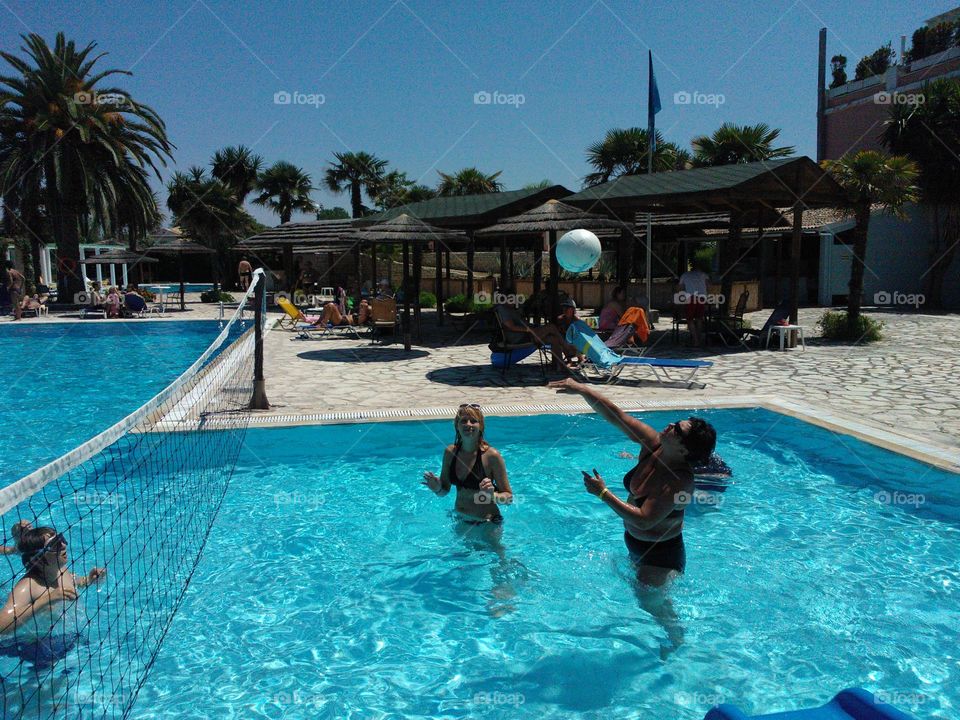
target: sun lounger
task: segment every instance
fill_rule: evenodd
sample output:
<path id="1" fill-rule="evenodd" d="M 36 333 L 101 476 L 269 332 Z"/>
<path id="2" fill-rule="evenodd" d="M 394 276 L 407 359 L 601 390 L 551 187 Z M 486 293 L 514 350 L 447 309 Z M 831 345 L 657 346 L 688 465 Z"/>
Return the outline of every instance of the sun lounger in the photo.
<path id="1" fill-rule="evenodd" d="M 581 321 L 575 321 L 567 331 L 566 340 L 576 347 L 587 359 L 574 371 L 585 380 L 594 379 L 609 383 L 617 382 L 624 370 L 628 368 L 642 368 L 649 369 L 660 384 L 680 383 L 689 388 L 696 384 L 705 387 L 702 383 L 695 383 L 694 378 L 700 369 L 712 366 L 711 361 L 654 358 L 650 357 L 623 356 L 608 348 L 592 329 Z"/>
<path id="2" fill-rule="evenodd" d="M 491 363 L 493 367 L 501 370 L 501 374 L 504 378 L 508 368 L 518 363 L 525 358 L 537 353 L 541 373 L 546 379 L 546 371 L 549 361 L 547 353 L 551 345 L 545 345 L 535 341 L 531 335 L 529 340 L 520 340 L 516 338 L 511 338 L 503 324 L 500 314 L 495 311 L 491 313 L 495 320 L 495 334 L 488 347 L 491 351 Z"/>

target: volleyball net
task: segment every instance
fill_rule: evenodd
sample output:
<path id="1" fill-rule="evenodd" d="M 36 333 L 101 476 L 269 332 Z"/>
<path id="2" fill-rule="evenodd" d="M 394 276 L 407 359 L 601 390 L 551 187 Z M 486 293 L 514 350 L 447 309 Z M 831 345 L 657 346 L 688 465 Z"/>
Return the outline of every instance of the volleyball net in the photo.
<path id="1" fill-rule="evenodd" d="M 4 537 L 0 567 L 5 605 L 0 613 L 0 698 L 3 718 L 124 718 L 130 712 L 186 592 L 227 489 L 248 423 L 248 407 L 254 387 L 255 323 L 243 318 L 244 307 L 265 294 L 254 295 L 264 276 L 259 270 L 234 314 L 203 354 L 176 380 L 129 416 L 60 458 L 0 490 L 0 512 Z M 62 413 L 83 412 L 65 397 Z"/>

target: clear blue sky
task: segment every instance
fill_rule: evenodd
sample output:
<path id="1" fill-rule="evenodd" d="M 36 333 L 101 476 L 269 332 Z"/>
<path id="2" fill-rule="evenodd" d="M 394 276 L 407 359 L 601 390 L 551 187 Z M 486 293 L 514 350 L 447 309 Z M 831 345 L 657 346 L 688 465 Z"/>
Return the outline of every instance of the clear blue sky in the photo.
<path id="1" fill-rule="evenodd" d="M 217 148 L 238 143 L 251 146 L 269 162 L 284 158 L 306 169 L 318 187 L 333 151 L 364 150 L 377 154 L 418 181 L 434 186 L 438 169 L 449 172 L 474 164 L 486 172 L 499 171 L 508 190 L 546 178 L 575 190 L 588 170 L 583 151 L 610 128 L 646 124 L 647 49 L 651 48 L 663 106 L 656 125 L 671 140 L 686 146 L 692 136 L 710 132 L 723 122 L 766 123 L 782 129 L 782 144 L 795 145 L 799 153 L 815 156 L 817 44 L 818 28 L 828 27 L 828 55 L 848 55 L 850 76 L 858 59 L 889 40 L 898 51 L 900 34 L 908 35 L 928 17 L 952 8 L 957 1 L 875 1 L 797 0 L 641 3 L 624 0 L 513 0 L 502 2 L 435 0 L 384 0 L 331 2 L 179 0 L 111 2 L 0 0 L 0 47 L 8 51 L 19 47 L 19 33 L 36 32 L 51 40 L 59 29 L 78 42 L 96 41 L 107 55 L 102 66 L 129 69 L 135 74 L 119 81 L 134 97 L 160 111 L 176 149 L 174 163 L 163 174 L 207 162 Z M 323 105 L 275 104 L 274 94 L 281 91 L 323 95 Z M 474 94 L 483 91 L 523 95 L 523 105 L 474 103 Z M 675 104 L 675 92 L 723 95 L 723 105 Z M 349 206 L 349 199 L 319 189 L 314 198 L 326 206 Z M 276 225 L 276 217 L 262 209 L 250 208 L 261 221 Z"/>

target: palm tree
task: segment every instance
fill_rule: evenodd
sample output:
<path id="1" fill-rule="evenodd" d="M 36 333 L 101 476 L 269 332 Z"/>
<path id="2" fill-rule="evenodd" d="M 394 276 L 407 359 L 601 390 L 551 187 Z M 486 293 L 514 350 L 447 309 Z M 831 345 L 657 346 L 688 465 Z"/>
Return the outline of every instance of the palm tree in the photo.
<path id="1" fill-rule="evenodd" d="M 847 154 L 836 160 L 824 160 L 823 166 L 847 192 L 849 200 L 846 208 L 855 216 L 856 224 L 853 230 L 853 261 L 850 275 L 847 315 L 848 329 L 851 339 L 858 338 L 858 332 L 866 252 L 871 209 L 875 204 L 899 217 L 904 217 L 903 204 L 916 201 L 918 195 L 915 183 L 919 173 L 917 166 L 907 157 L 896 155 L 892 156 L 876 151 L 861 151 Z"/>
<path id="2" fill-rule="evenodd" d="M 437 188 L 437 196 L 457 196 L 500 192 L 504 186 L 497 180 L 503 171 L 498 171 L 490 175 L 486 175 L 475 167 L 461 169 L 452 175 L 437 171 L 441 178 Z"/>
<path id="3" fill-rule="evenodd" d="M 5 197 L 21 188 L 43 188 L 42 200 L 59 256 L 59 298 L 70 298 L 83 289 L 80 274 L 76 271 L 81 233 L 96 230 L 105 235 L 114 232 L 121 213 L 116 209 L 123 203 L 122 219 L 129 227 L 140 228 L 152 225 L 158 209 L 146 181 L 148 168 L 159 178 L 158 162 L 163 165 L 172 153 L 163 122 L 153 109 L 136 101 L 119 87 L 103 87 L 103 81 L 111 75 L 132 73 L 115 69 L 94 71 L 102 55 L 92 56 L 95 43 L 80 49 L 58 32 L 52 49 L 39 34 L 24 35 L 23 57 L 6 52 L 0 54 L 15 74 L 0 76 L 0 114 L 7 138 L 0 156 L 0 196 Z M 37 199 L 32 191 L 27 190 L 20 197 Z"/>
<path id="4" fill-rule="evenodd" d="M 317 207 L 310 197 L 313 187 L 310 175 L 289 162 L 279 161 L 260 174 L 257 184 L 257 189 L 260 194 L 253 200 L 254 204 L 267 207 L 279 215 L 281 224 L 289 222 L 294 211 L 303 212 L 316 212 Z"/>
<path id="5" fill-rule="evenodd" d="M 780 133 L 780 129 L 770 127 L 764 123 L 740 126 L 730 123 L 724 123 L 712 135 L 695 137 L 691 142 L 694 151 L 693 158 L 693 166 L 700 167 L 735 164 L 777 159 L 791 156 L 795 150 L 794 146 L 772 147 Z"/>
<path id="6" fill-rule="evenodd" d="M 925 85 L 919 94 L 924 99 L 919 104 L 894 103 L 882 140 L 890 151 L 906 155 L 916 162 L 920 169 L 919 186 L 921 190 L 921 201 L 930 206 L 933 214 L 934 241 L 930 248 L 930 267 L 926 274 L 925 296 L 930 307 L 942 308 L 942 293 L 944 280 L 956 254 L 957 247 L 960 242 L 960 194 L 956 191 L 960 184 L 960 83 L 955 79 L 939 79 Z"/>
<path id="7" fill-rule="evenodd" d="M 212 175 L 233 190 L 241 206 L 249 193 L 256 189 L 263 163 L 263 159 L 258 155 L 253 154 L 252 150 L 243 145 L 227 147 L 216 151 L 211 161 Z"/>
<path id="8" fill-rule="evenodd" d="M 366 190 L 372 200 L 377 189 L 381 186 L 384 173 L 388 162 L 368 153 L 361 151 L 359 152 L 333 153 L 336 160 L 326 171 L 325 180 L 327 187 L 333 192 L 340 193 L 349 191 L 351 198 L 351 208 L 354 218 L 363 216 L 367 209 L 362 202 L 362 191 Z"/>
<path id="9" fill-rule="evenodd" d="M 214 282 L 218 288 L 223 278 L 228 276 L 227 265 L 228 252 L 237 242 L 247 236 L 255 228 L 255 221 L 238 203 L 234 190 L 218 179 L 207 176 L 204 168 L 190 167 L 186 173 L 176 172 L 167 186 L 168 192 L 167 206 L 173 215 L 175 223 L 185 230 L 187 234 L 217 252 Z"/>
<path id="10" fill-rule="evenodd" d="M 649 140 L 648 130 L 641 128 L 634 127 L 623 129 L 617 128 L 607 131 L 604 139 L 587 147 L 587 161 L 595 170 L 584 178 L 584 185 L 594 186 L 625 175 L 646 174 L 648 166 Z M 673 143 L 665 141 L 661 133 L 657 130 L 654 135 L 655 143 L 653 165 L 654 172 L 659 172 L 686 169 L 690 161 L 690 153 Z"/>
<path id="11" fill-rule="evenodd" d="M 436 191 L 426 185 L 418 184 L 408 178 L 406 172 L 394 170 L 384 175 L 381 184 L 375 191 L 374 199 L 379 209 L 384 210 L 436 197 Z"/>

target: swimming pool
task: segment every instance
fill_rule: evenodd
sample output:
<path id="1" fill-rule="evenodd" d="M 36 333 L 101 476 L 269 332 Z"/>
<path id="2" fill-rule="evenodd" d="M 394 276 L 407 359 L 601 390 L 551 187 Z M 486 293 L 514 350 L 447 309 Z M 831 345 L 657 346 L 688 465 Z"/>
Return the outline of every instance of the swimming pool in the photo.
<path id="1" fill-rule="evenodd" d="M 184 283 L 184 293 L 202 293 L 213 289 L 213 283 Z M 179 294 L 179 281 L 171 281 L 167 282 L 159 282 L 143 286 L 152 290 L 159 286 L 163 286 L 167 287 L 166 294 Z"/>
<path id="2" fill-rule="evenodd" d="M 719 450 L 735 471 L 736 484 L 722 495 L 706 496 L 690 509 L 686 529 L 688 571 L 670 590 L 685 642 L 669 655 L 665 629 L 637 604 L 617 518 L 583 489 L 579 469 L 597 467 L 614 491 L 631 462 L 616 455 L 631 446 L 595 415 L 488 418 L 487 438 L 504 453 L 518 503 L 507 511 L 501 548 L 457 528 L 450 515 L 453 497 L 437 498 L 419 484 L 423 469 L 437 469 L 443 445 L 453 438 L 449 421 L 249 430 L 241 460 L 192 584 L 131 716 L 137 718 L 475 718 L 700 718 L 716 702 L 735 702 L 750 713 L 817 705 L 845 686 L 886 691 L 902 708 L 935 720 L 955 719 L 960 702 L 960 664 L 955 643 L 960 616 L 960 499 L 955 475 L 763 409 L 705 411 L 720 433 Z M 644 418 L 659 427 L 676 418 L 676 413 L 649 413 Z"/>
<path id="3" fill-rule="evenodd" d="M 65 453 L 126 416 L 166 386 L 195 361 L 221 330 L 218 321 L 116 321 L 109 322 L 4 324 L 0 327 L 0 374 L 5 380 L 0 390 L 0 459 L 0 486 L 9 483 Z"/>

